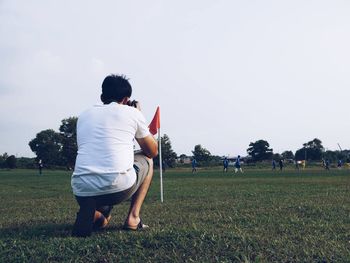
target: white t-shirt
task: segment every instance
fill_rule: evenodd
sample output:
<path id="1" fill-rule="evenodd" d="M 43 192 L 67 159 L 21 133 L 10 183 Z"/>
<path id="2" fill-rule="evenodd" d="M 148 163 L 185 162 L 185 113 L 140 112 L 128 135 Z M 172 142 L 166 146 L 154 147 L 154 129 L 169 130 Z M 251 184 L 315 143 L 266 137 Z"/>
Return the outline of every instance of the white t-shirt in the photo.
<path id="1" fill-rule="evenodd" d="M 97 105 L 85 111 L 79 116 L 77 124 L 77 133 L 78 153 L 71 183 L 74 195 L 81 196 L 93 196 L 119 192 L 129 188 L 136 182 L 136 175 L 133 168 L 134 158 L 134 138 L 143 138 L 150 135 L 146 121 L 143 115 L 138 109 L 125 105 L 112 102 L 106 105 Z"/>

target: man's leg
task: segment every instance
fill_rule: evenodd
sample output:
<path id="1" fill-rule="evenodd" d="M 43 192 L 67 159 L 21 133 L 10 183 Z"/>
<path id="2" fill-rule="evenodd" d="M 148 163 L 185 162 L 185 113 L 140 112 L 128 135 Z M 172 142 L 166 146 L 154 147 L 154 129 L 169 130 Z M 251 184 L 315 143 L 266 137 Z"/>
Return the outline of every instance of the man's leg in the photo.
<path id="1" fill-rule="evenodd" d="M 95 209 L 96 203 L 94 199 L 89 197 L 76 197 L 80 207 L 80 209 L 77 215 L 75 223 L 73 227 L 72 235 L 74 236 L 81 237 L 86 237 L 91 235 L 92 230 L 93 226 L 93 222 L 95 213 Z"/>
<path id="2" fill-rule="evenodd" d="M 148 161 L 149 167 L 147 175 L 142 183 L 138 189 L 132 197 L 131 203 L 128 215 L 126 220 L 125 223 L 127 226 L 134 227 L 136 228 L 140 221 L 140 210 L 149 189 L 152 180 L 153 174 L 153 160 L 149 158 L 145 157 Z"/>
<path id="3" fill-rule="evenodd" d="M 97 208 L 94 215 L 93 228 L 94 230 L 101 229 L 105 228 L 109 222 L 111 218 L 111 213 L 113 206 L 107 205 L 105 205 Z"/>
<path id="4" fill-rule="evenodd" d="M 132 187 L 123 191 L 115 193 L 97 196 L 94 198 L 96 202 L 96 210 L 94 214 L 93 226 L 93 230 L 98 230 L 103 229 L 107 226 L 111 219 L 111 213 L 114 205 L 116 205 L 126 200 L 132 196 L 134 186 L 132 186 Z M 143 177 L 143 179 L 146 175 L 146 170 Z M 147 172 L 148 170 L 148 163 L 147 165 Z"/>
<path id="5" fill-rule="evenodd" d="M 97 211 L 101 212 L 102 215 L 107 218 L 108 217 L 109 217 L 113 208 L 113 206 L 111 205 L 103 205 L 105 206 L 101 206 L 96 209 Z"/>

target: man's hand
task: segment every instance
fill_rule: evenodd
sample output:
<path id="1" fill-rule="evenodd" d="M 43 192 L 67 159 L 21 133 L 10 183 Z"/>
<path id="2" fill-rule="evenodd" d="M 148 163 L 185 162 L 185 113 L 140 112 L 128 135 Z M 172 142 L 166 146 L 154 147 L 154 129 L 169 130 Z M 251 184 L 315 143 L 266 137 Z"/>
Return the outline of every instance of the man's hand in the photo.
<path id="1" fill-rule="evenodd" d="M 134 107 L 141 111 L 140 103 L 138 101 L 134 100 L 130 101 L 130 100 L 125 103 L 129 106 Z"/>

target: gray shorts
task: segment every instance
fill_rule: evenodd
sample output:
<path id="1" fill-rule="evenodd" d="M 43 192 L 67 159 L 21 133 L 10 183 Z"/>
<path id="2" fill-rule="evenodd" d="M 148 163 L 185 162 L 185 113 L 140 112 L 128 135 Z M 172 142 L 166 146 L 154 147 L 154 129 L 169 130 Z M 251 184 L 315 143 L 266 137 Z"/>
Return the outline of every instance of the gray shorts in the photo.
<path id="1" fill-rule="evenodd" d="M 132 187 L 122 192 L 126 192 L 123 201 L 128 199 L 132 197 L 139 188 L 148 174 L 150 167 L 147 158 L 142 154 L 137 153 L 134 157 L 134 168 L 137 176 L 136 181 Z"/>

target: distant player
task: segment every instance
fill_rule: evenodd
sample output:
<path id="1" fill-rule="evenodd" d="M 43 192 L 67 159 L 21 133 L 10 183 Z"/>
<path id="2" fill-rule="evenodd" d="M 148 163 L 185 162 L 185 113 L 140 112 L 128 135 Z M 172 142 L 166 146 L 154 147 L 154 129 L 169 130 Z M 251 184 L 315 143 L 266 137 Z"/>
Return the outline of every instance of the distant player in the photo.
<path id="1" fill-rule="evenodd" d="M 274 159 L 272 161 L 272 170 L 276 170 L 276 163 Z"/>
<path id="2" fill-rule="evenodd" d="M 243 171 L 241 167 L 240 159 L 240 155 L 238 155 L 236 160 L 235 163 L 235 172 L 236 174 L 239 170 L 242 174 L 243 172 Z"/>
<path id="3" fill-rule="evenodd" d="M 330 163 L 328 159 L 326 159 L 325 162 L 325 168 L 328 172 L 330 170 L 330 166 L 329 168 Z"/>
<path id="4" fill-rule="evenodd" d="M 337 165 L 338 169 L 342 169 L 342 160 L 340 159 L 339 158 L 338 163 Z"/>
<path id="5" fill-rule="evenodd" d="M 43 175 L 42 174 L 43 163 L 41 159 L 40 159 L 38 163 L 39 173 L 39 175 Z"/>
<path id="6" fill-rule="evenodd" d="M 226 156 L 223 161 L 223 172 L 227 172 L 228 170 L 229 161 L 228 160 Z"/>
<path id="7" fill-rule="evenodd" d="M 306 165 L 306 160 L 302 160 L 302 168 L 305 169 Z"/>
<path id="8" fill-rule="evenodd" d="M 192 173 L 196 172 L 197 170 L 196 171 L 197 162 L 195 158 L 193 158 L 192 161 Z"/>
<path id="9" fill-rule="evenodd" d="M 282 171 L 284 166 L 283 159 L 280 159 L 279 162 L 280 171 Z"/>
<path id="10" fill-rule="evenodd" d="M 296 170 L 300 171 L 298 170 L 300 170 L 299 163 L 296 159 L 295 161 L 295 166 Z"/>

